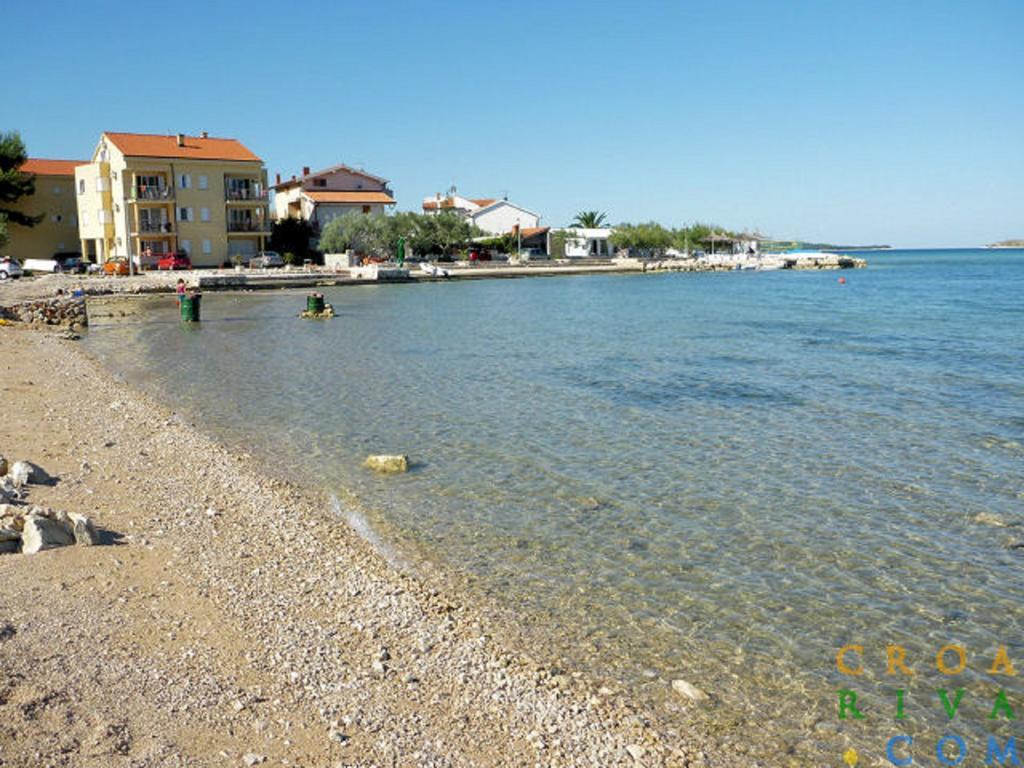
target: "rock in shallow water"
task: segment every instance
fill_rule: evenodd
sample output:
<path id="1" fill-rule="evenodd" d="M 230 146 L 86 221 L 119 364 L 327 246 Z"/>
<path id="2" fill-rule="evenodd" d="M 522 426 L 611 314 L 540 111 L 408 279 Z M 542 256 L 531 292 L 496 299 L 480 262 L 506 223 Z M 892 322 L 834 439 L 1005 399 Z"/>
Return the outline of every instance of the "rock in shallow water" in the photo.
<path id="1" fill-rule="evenodd" d="M 693 701 L 703 701 L 708 698 L 707 694 L 700 689 L 686 681 L 681 679 L 672 680 L 672 688 L 678 694 Z"/>
<path id="2" fill-rule="evenodd" d="M 369 455 L 364 463 L 364 466 L 375 471 L 385 473 L 400 473 L 408 471 L 408 457 L 404 455 Z"/>

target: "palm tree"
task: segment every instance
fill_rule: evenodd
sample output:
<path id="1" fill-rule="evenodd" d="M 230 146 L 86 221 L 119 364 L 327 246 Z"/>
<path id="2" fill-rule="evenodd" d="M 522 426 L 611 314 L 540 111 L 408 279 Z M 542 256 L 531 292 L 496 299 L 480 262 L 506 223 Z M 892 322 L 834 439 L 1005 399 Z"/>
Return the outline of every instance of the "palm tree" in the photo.
<path id="1" fill-rule="evenodd" d="M 607 214 L 603 212 L 599 212 L 595 210 L 589 211 L 582 211 L 578 213 L 572 223 L 573 226 L 590 229 L 595 228 L 600 228 L 607 218 Z"/>

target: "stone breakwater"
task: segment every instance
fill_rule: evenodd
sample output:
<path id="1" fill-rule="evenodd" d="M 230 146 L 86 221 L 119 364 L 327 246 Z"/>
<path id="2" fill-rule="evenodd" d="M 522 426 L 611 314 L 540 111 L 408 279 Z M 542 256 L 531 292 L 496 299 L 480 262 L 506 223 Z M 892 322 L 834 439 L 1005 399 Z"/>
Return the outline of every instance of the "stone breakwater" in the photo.
<path id="1" fill-rule="evenodd" d="M 733 271 L 738 269 L 765 270 L 834 270 L 868 267 L 865 259 L 838 254 L 825 254 L 791 255 L 779 254 L 762 256 L 754 258 L 730 257 L 699 259 L 675 259 L 636 261 L 637 266 L 644 272 L 676 271 L 681 272 L 714 272 Z"/>
<path id="2" fill-rule="evenodd" d="M 0 318 L 10 321 L 39 325 L 48 325 L 65 326 L 75 331 L 88 326 L 88 319 L 85 299 L 81 297 L 56 297 L 47 299 L 39 299 L 15 304 L 0 308 Z"/>

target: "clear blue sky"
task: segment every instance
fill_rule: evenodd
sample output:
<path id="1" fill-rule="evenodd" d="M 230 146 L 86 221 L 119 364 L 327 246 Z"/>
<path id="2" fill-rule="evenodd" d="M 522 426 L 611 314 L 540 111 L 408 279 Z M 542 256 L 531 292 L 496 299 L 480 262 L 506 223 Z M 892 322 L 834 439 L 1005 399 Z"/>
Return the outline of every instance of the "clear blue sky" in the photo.
<path id="1" fill-rule="evenodd" d="M 239 138 L 264 159 L 272 177 L 346 161 L 391 179 L 401 209 L 418 209 L 421 198 L 454 184 L 467 196 L 509 196 L 559 226 L 580 209 L 606 209 L 613 221 L 653 219 L 672 226 L 697 219 L 804 239 L 906 245 L 969 245 L 1024 235 L 1024 7 L 1022 0 L 806 2 L 475 2 L 76 2 L 3 0 L 0 70 L 7 80 L 0 103 L 0 129 L 19 129 L 34 156 L 86 158 L 102 130 L 223 135 Z"/>

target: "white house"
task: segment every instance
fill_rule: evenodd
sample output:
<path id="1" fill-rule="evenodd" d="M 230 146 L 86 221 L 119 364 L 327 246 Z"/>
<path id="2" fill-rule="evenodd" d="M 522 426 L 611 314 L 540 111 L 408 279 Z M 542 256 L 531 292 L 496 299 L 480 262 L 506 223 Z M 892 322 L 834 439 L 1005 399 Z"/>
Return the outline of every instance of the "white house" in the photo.
<path id="1" fill-rule="evenodd" d="M 496 235 L 507 234 L 518 226 L 522 230 L 538 228 L 541 216 L 505 199 L 472 199 L 459 196 L 453 189 L 448 196 L 442 198 L 440 194 L 423 199 L 423 213 L 432 214 L 447 210 L 455 211 L 470 221 L 486 233 Z"/>
<path id="2" fill-rule="evenodd" d="M 322 227 L 334 219 L 350 211 L 358 211 L 365 214 L 380 214 L 395 201 L 387 180 L 369 173 L 342 164 L 314 173 L 307 167 L 303 168 L 303 176 L 282 182 L 279 173 L 274 188 L 274 211 L 276 219 L 293 218 L 303 219 Z"/>
<path id="3" fill-rule="evenodd" d="M 547 251 L 552 255 L 552 238 L 558 233 L 566 233 L 565 254 L 566 258 L 612 258 L 615 250 L 608 240 L 615 229 L 610 228 L 589 228 L 573 227 L 551 229 L 547 235 Z"/>

